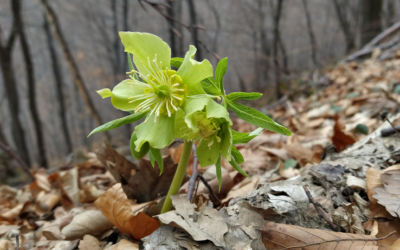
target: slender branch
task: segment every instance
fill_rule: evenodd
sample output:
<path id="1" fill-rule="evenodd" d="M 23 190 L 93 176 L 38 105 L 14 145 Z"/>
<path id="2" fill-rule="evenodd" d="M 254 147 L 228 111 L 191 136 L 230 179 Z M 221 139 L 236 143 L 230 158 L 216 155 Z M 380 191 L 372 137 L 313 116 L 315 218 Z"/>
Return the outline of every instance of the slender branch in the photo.
<path id="1" fill-rule="evenodd" d="M 214 202 L 216 206 L 220 206 L 222 203 L 220 199 L 219 199 L 215 193 L 212 188 L 204 177 L 200 174 L 199 173 L 199 178 L 207 188 L 209 191 L 210 195 L 214 198 Z"/>
<path id="2" fill-rule="evenodd" d="M 191 152 L 193 142 L 191 141 L 185 141 L 183 147 L 179 163 L 177 168 L 168 193 L 163 205 L 161 213 L 165 213 L 171 210 L 172 206 L 172 201 L 170 197 L 172 195 L 174 195 L 178 193 L 179 189 L 180 188 L 184 177 L 186 173 L 186 169 L 188 164 Z"/>
<path id="3" fill-rule="evenodd" d="M 193 161 L 192 174 L 190 178 L 189 183 L 187 197 L 188 200 L 191 201 L 192 197 L 196 195 L 196 194 L 194 191 L 196 185 L 196 181 L 198 177 L 197 164 L 198 166 L 198 158 L 196 152 L 196 146 L 194 143 L 192 146 Z"/>
<path id="4" fill-rule="evenodd" d="M 338 229 L 338 228 L 326 215 L 326 214 L 321 211 L 321 208 L 323 208 L 321 204 L 315 201 L 307 187 L 308 186 L 303 186 L 303 188 L 305 191 L 308 197 L 310 202 L 314 205 L 315 208 L 318 213 L 319 217 L 322 218 L 329 224 L 332 229 L 332 230 L 337 231 Z"/>

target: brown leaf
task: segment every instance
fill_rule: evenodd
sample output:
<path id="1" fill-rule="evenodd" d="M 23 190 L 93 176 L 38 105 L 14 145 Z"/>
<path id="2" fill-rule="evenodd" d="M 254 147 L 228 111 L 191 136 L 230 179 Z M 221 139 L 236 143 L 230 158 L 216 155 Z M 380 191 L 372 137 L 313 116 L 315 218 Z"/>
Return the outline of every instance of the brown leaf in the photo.
<path id="1" fill-rule="evenodd" d="M 70 223 L 72 220 L 74 216 L 72 214 L 68 214 L 63 217 L 55 220 L 51 222 L 46 222 L 42 229 L 42 233 L 44 237 L 48 240 L 61 240 L 65 239 L 65 236 L 61 233 L 61 229 L 62 225 L 66 225 Z"/>
<path id="2" fill-rule="evenodd" d="M 354 144 L 356 141 L 354 137 L 348 134 L 344 131 L 344 126 L 339 120 L 338 116 L 336 115 L 334 119 L 335 119 L 334 132 L 332 139 L 332 142 L 333 144 L 336 148 L 339 153 L 347 148 L 347 146 Z"/>
<path id="3" fill-rule="evenodd" d="M 0 250 L 14 250 L 15 248 L 15 246 L 13 245 L 11 241 L 4 239 L 0 239 Z"/>
<path id="4" fill-rule="evenodd" d="M 66 241 L 67 240 L 81 239 L 86 234 L 96 235 L 100 234 L 104 231 L 113 227 L 113 225 L 106 219 L 101 211 L 97 210 L 88 210 L 83 212 L 76 215 L 69 224 L 62 229 L 61 232 L 65 237 Z"/>
<path id="5" fill-rule="evenodd" d="M 118 183 L 108 190 L 95 201 L 95 205 L 99 208 L 107 219 L 123 233 L 129 234 L 136 239 L 140 239 L 151 234 L 154 231 L 160 226 L 158 221 L 141 212 L 135 215 L 131 209 L 131 205 L 126 195 L 123 191 L 120 184 Z"/>
<path id="6" fill-rule="evenodd" d="M 177 166 L 170 157 L 163 158 L 164 164 L 164 170 L 162 175 L 160 175 L 160 171 L 158 166 L 153 167 L 149 160 L 141 159 L 137 165 L 129 161 L 122 155 L 117 152 L 110 145 L 106 144 L 96 152 L 98 157 L 114 177 L 117 182 L 123 183 L 122 187 L 124 191 L 129 199 L 136 200 L 140 203 L 151 201 L 159 197 L 167 194 L 169 188 L 176 170 Z"/>
<path id="7" fill-rule="evenodd" d="M 102 250 L 103 248 L 103 247 L 97 238 L 94 237 L 90 235 L 85 235 L 81 241 L 80 240 L 79 247 L 78 245 L 79 250 Z"/>
<path id="8" fill-rule="evenodd" d="M 400 182 L 399 184 L 400 176 L 400 170 L 391 170 L 381 174 L 380 178 L 385 187 L 375 187 L 374 190 L 376 194 L 372 196 L 376 199 L 378 203 L 386 207 L 387 211 L 394 217 L 400 217 L 400 211 L 399 209 L 400 205 Z"/>
<path id="9" fill-rule="evenodd" d="M 104 250 L 139 250 L 139 245 L 135 243 L 133 243 L 127 240 L 123 239 L 121 241 L 116 244 L 109 247 Z"/>
<path id="10" fill-rule="evenodd" d="M 310 229 L 297 226 L 273 223 L 268 221 L 262 231 L 262 241 L 267 249 L 281 249 L 296 248 L 306 250 L 317 249 L 321 250 L 330 249 L 340 250 L 351 249 L 378 249 L 375 236 L 349 234 L 317 229 Z"/>
<path id="11" fill-rule="evenodd" d="M 300 166 L 304 167 L 303 166 L 307 165 L 307 163 L 312 163 L 312 160 L 314 155 L 313 151 L 309 149 L 304 147 L 301 144 L 297 143 L 293 143 L 295 144 L 290 144 L 284 145 L 284 149 L 288 152 L 288 154 L 295 158 L 300 165 Z"/>

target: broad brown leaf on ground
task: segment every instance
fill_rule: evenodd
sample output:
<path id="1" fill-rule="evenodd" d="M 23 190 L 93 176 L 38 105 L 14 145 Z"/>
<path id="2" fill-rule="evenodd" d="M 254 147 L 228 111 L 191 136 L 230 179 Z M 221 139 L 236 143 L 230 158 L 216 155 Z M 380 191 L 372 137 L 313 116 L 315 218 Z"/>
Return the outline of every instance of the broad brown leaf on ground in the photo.
<path id="1" fill-rule="evenodd" d="M 274 222 L 267 222 L 262 231 L 262 241 L 267 249 L 296 249 L 310 250 L 314 249 L 325 250 L 331 249 L 340 250 L 362 249 L 367 250 L 378 249 L 376 239 L 375 237 L 366 235 L 360 235 L 335 232 L 324 230 L 304 228 L 297 226 L 273 223 Z"/>
<path id="2" fill-rule="evenodd" d="M 391 170 L 381 174 L 380 178 L 385 187 L 375 187 L 374 190 L 376 194 L 372 196 L 376 199 L 378 203 L 386 207 L 387 211 L 394 217 L 399 217 L 400 215 L 400 170 Z"/>
<path id="3" fill-rule="evenodd" d="M 131 204 L 127 198 L 126 194 L 122 191 L 121 184 L 116 184 L 102 195 L 95 201 L 95 205 L 99 208 L 107 219 L 123 233 L 129 234 L 136 239 L 140 239 L 152 233 L 160 226 L 158 221 L 142 212 L 134 214 L 131 208 Z"/>
<path id="4" fill-rule="evenodd" d="M 169 156 L 163 159 L 164 163 L 164 169 L 162 175 L 160 175 L 160 171 L 158 165 L 152 166 L 149 160 L 141 159 L 137 165 L 127 160 L 124 156 L 120 154 L 109 145 L 106 144 L 96 152 L 98 157 L 114 177 L 116 181 L 122 183 L 122 187 L 124 191 L 129 199 L 136 200 L 140 203 L 151 201 L 167 194 L 169 188 L 176 170 L 177 166 Z"/>
<path id="5" fill-rule="evenodd" d="M 66 240 L 70 240 L 81 239 L 84 235 L 89 234 L 94 235 L 98 235 L 108 229 L 112 228 L 113 225 L 104 216 L 101 211 L 97 210 L 87 210 L 74 216 L 71 222 L 60 231 L 65 237 Z"/>
<path id="6" fill-rule="evenodd" d="M 300 165 L 300 166 L 304 166 L 308 163 L 312 163 L 312 161 L 314 154 L 310 149 L 303 147 L 301 144 L 297 143 L 293 143 L 295 144 L 290 144 L 284 145 L 284 150 L 285 148 L 288 153 L 288 154 L 295 158 Z"/>
<path id="7" fill-rule="evenodd" d="M 333 144 L 336 148 L 339 153 L 347 148 L 347 146 L 354 144 L 356 142 L 355 138 L 351 135 L 347 134 L 344 130 L 344 126 L 339 120 L 338 116 L 335 116 L 335 122 L 336 120 L 334 127 L 334 133 L 332 138 L 332 142 Z"/>
<path id="8" fill-rule="evenodd" d="M 99 241 L 98 240 L 98 239 L 90 235 L 85 235 L 81 241 L 80 240 L 79 247 L 78 245 L 79 250 L 102 250 L 103 248 L 103 247 Z"/>

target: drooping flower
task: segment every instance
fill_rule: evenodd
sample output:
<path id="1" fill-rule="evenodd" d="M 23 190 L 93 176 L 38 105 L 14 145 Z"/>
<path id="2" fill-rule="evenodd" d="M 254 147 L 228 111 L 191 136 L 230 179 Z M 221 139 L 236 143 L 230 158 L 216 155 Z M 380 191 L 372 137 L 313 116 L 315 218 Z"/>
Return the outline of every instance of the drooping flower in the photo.
<path id="1" fill-rule="evenodd" d="M 196 151 L 200 163 L 203 167 L 215 164 L 222 155 L 229 161 L 231 158 L 232 136 L 231 125 L 232 127 L 232 122 L 226 109 L 221 105 L 217 103 L 211 98 L 198 98 L 188 97 L 189 101 L 182 106 L 182 110 L 178 110 L 177 117 L 176 136 L 183 139 L 196 141 L 199 140 Z"/>
<path id="2" fill-rule="evenodd" d="M 126 52 L 133 54 L 133 60 L 138 71 L 133 71 L 140 76 L 141 80 L 133 78 L 123 81 L 112 90 L 108 89 L 99 90 L 98 93 L 104 98 L 111 97 L 111 102 L 115 108 L 125 111 L 129 111 L 137 113 L 146 112 L 147 116 L 145 122 L 136 127 L 136 133 L 137 139 L 135 142 L 136 150 L 140 150 L 141 146 L 148 141 L 152 148 L 163 148 L 171 143 L 176 138 L 174 133 L 176 113 L 182 105 L 184 105 L 188 96 L 199 95 L 203 95 L 206 93 L 201 89 L 200 81 L 213 75 L 213 70 L 209 61 L 204 59 L 201 63 L 193 59 L 197 49 L 193 46 L 190 46 L 180 67 L 177 71 L 170 69 L 171 51 L 169 46 L 160 38 L 154 35 L 146 33 L 130 32 L 120 32 L 120 37 Z"/>

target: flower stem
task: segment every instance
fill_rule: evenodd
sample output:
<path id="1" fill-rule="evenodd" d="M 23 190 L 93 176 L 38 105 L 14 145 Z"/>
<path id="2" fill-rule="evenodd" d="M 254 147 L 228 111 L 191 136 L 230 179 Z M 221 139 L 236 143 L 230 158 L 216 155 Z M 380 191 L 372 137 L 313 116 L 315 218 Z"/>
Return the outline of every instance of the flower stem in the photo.
<path id="1" fill-rule="evenodd" d="M 173 179 L 169 190 L 161 211 L 161 213 L 165 213 L 171 210 L 172 206 L 172 201 L 170 197 L 172 195 L 173 195 L 177 194 L 181 185 L 186 172 L 186 170 L 189 160 L 191 152 L 191 150 L 193 142 L 191 141 L 187 141 L 185 140 L 182 151 L 178 166 Z"/>

